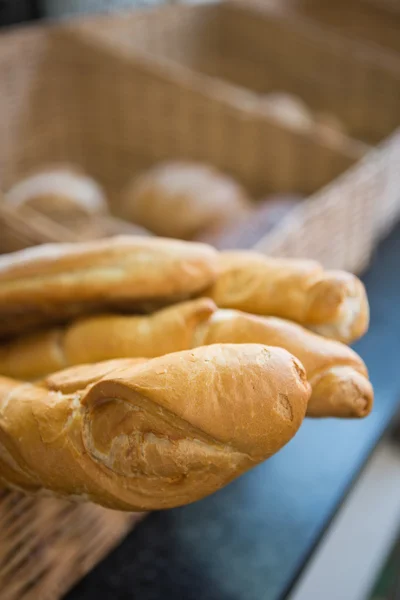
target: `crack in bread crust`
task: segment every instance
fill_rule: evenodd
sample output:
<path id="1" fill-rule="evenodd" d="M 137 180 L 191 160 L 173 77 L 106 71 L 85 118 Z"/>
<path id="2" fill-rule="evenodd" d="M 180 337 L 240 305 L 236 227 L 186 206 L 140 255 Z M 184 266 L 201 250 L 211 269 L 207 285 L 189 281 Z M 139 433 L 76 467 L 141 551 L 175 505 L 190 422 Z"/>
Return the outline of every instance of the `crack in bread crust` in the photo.
<path id="1" fill-rule="evenodd" d="M 255 462 L 249 455 L 219 441 L 141 395 L 135 394 L 136 404 L 119 397 L 103 398 L 85 407 L 82 431 L 85 448 L 92 458 L 100 465 L 125 477 L 143 477 L 156 479 L 163 478 L 167 480 L 183 478 L 191 470 L 196 469 L 196 455 L 191 462 L 191 452 L 203 454 L 203 464 L 198 463 L 197 470 L 204 470 L 204 459 L 207 454 L 231 463 L 233 469 L 243 460 Z M 124 405 L 123 416 L 130 424 L 128 433 L 114 437 L 106 450 L 101 451 L 96 445 L 94 428 L 96 421 L 96 411 L 109 407 L 115 415 L 118 404 Z M 166 464 L 161 461 L 158 469 L 150 464 L 157 462 L 158 454 L 161 460 L 167 455 L 171 463 L 177 460 L 175 467 L 171 464 Z M 102 424 L 106 426 L 110 424 L 109 414 L 103 415 L 104 419 Z M 146 453 L 148 445 L 154 445 L 153 452 Z M 152 426 L 145 423 L 146 419 L 152 421 Z M 137 420 L 141 423 L 132 426 Z"/>

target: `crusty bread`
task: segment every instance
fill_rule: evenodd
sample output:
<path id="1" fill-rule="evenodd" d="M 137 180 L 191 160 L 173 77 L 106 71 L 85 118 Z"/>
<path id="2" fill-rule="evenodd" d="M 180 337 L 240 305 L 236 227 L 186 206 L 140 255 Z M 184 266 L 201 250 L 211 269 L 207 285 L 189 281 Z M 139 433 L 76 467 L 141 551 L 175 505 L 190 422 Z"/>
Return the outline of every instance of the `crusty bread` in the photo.
<path id="1" fill-rule="evenodd" d="M 114 238 L 76 244 L 43 245 L 0 257 L 0 336 L 10 335 L 27 329 L 89 311 L 124 303 L 132 310 L 148 302 L 164 304 L 193 295 L 212 283 L 217 274 L 216 251 L 208 245 L 163 239 L 119 236 Z"/>
<path id="2" fill-rule="evenodd" d="M 293 322 L 273 317 L 262 317 L 228 309 L 222 309 L 213 313 L 211 317 L 197 328 L 194 345 L 202 345 L 220 343 L 257 343 L 282 347 L 298 358 L 306 369 L 307 377 L 312 387 L 312 393 L 307 409 L 307 416 L 316 417 L 341 417 L 345 418 L 364 417 L 370 413 L 373 403 L 373 389 L 368 379 L 367 369 L 362 359 L 349 347 L 339 342 L 318 335 Z"/>
<path id="3" fill-rule="evenodd" d="M 305 260 L 272 258 L 252 251 L 232 251 L 221 253 L 219 261 L 221 273 L 216 282 L 206 293 L 222 308 L 230 308 L 261 315 L 282 317 L 296 321 L 320 334 L 349 343 L 360 337 L 366 332 L 369 322 L 369 307 L 364 287 L 360 280 L 352 274 L 340 271 L 324 271 L 320 263 Z"/>
<path id="4" fill-rule="evenodd" d="M 0 378 L 0 478 L 4 484 L 30 492 L 49 491 L 60 496 L 90 500 L 111 508 L 125 510 L 147 510 L 173 507 L 192 502 L 213 492 L 256 464 L 278 451 L 295 435 L 304 418 L 310 390 L 302 364 L 285 350 L 257 345 L 228 345 L 204 347 L 172 354 L 130 366 L 117 367 L 95 383 L 69 394 L 58 389 L 54 379 L 51 392 L 45 382 L 41 385 L 23 384 L 4 378 Z M 85 379 L 80 368 L 81 383 Z"/>
<path id="5" fill-rule="evenodd" d="M 200 298 L 167 307 L 147 316 L 129 316 L 107 315 L 82 319 L 67 327 L 64 340 L 64 350 L 68 365 L 96 362 L 116 358 L 150 358 L 182 350 L 190 349 L 196 329 L 201 323 L 205 322 L 216 309 L 214 302 L 207 298 Z"/>
<path id="6" fill-rule="evenodd" d="M 230 177 L 219 172 L 213 167 L 199 163 L 187 162 L 166 162 L 154 167 L 129 184 L 124 193 L 122 205 L 127 218 L 161 236 L 191 239 L 210 226 L 238 219 L 252 207 L 242 187 Z"/>
<path id="7" fill-rule="evenodd" d="M 127 357 L 147 358 L 198 346 L 219 343 L 260 343 L 271 346 L 279 346 L 289 351 L 301 361 L 305 368 L 313 390 L 306 415 L 317 417 L 364 417 L 372 410 L 373 392 L 364 362 L 353 350 L 339 342 L 322 337 L 292 322 L 274 317 L 262 317 L 230 309 L 216 309 L 215 303 L 206 298 L 201 298 L 167 307 L 149 316 L 133 316 L 107 315 L 79 319 L 66 327 L 25 336 L 0 347 L 0 374 L 21 379 L 34 379 L 67 366 Z"/>
<path id="8" fill-rule="evenodd" d="M 216 307 L 213 301 L 207 298 L 200 298 L 167 307 L 147 316 L 110 314 L 84 317 L 72 322 L 65 327 L 32 333 L 0 345 L 0 374 L 18 379 L 32 380 L 69 366 L 95 362 L 118 358 L 150 358 L 177 351 L 189 349 L 193 346 L 193 340 L 197 326 L 208 319 Z"/>
<path id="9" fill-rule="evenodd" d="M 67 394 L 83 390 L 89 385 L 94 383 L 100 380 L 110 373 L 114 376 L 119 370 L 145 363 L 149 359 L 135 358 L 127 358 L 123 359 L 106 360 L 92 364 L 82 364 L 64 369 L 51 374 L 36 383 L 52 391 L 58 391 Z"/>

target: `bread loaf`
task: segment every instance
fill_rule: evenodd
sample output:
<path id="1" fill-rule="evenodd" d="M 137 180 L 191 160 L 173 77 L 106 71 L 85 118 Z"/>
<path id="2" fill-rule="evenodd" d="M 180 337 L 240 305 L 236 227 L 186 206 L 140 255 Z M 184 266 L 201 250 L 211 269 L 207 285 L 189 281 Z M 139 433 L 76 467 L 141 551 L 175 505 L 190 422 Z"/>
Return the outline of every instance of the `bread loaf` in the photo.
<path id="1" fill-rule="evenodd" d="M 123 200 L 124 214 L 126 218 L 162 236 L 189 239 L 196 237 L 209 226 L 240 219 L 251 207 L 243 188 L 230 177 L 219 172 L 211 166 L 188 162 L 169 162 L 158 165 L 130 183 L 124 193 Z"/>
<path id="2" fill-rule="evenodd" d="M 213 282 L 217 274 L 217 252 L 205 244 L 187 243 L 176 240 L 121 236 L 113 238 L 76 244 L 43 245 L 0 257 L 0 337 L 13 334 L 83 313 L 104 310 L 112 306 L 123 304 L 132 312 L 149 302 L 162 305 L 194 295 Z"/>
<path id="3" fill-rule="evenodd" d="M 52 330 L 27 336 L 0 347 L 0 374 L 22 379 L 34 379 L 69 365 L 101 361 L 123 357 L 151 357 L 198 346 L 219 343 L 257 343 L 284 348 L 298 358 L 305 367 L 308 379 L 312 386 L 312 394 L 307 409 L 307 415 L 317 417 L 364 417 L 372 410 L 373 392 L 364 362 L 353 350 L 341 343 L 317 335 L 297 324 L 275 317 L 261 317 L 229 309 L 216 310 L 214 303 L 206 297 L 175 305 L 159 311 L 150 316 L 133 316 L 107 315 L 80 319 L 63 329 Z"/>
<path id="4" fill-rule="evenodd" d="M 60 223 L 70 225 L 92 216 L 107 212 L 107 200 L 100 186 L 90 177 L 75 168 L 59 166 L 48 168 L 29 176 L 15 184 L 5 195 L 5 202 L 10 205 L 23 210 L 25 206 L 30 207 Z"/>
<path id="5" fill-rule="evenodd" d="M 252 251 L 233 251 L 220 253 L 220 274 L 216 282 L 206 293 L 222 308 L 230 308 L 261 315 L 276 316 L 296 321 L 320 334 L 348 343 L 358 339 L 366 332 L 369 322 L 369 307 L 364 287 L 360 280 L 352 274 L 341 271 L 325 271 L 319 263 L 306 260 L 272 258 Z"/>
<path id="6" fill-rule="evenodd" d="M 298 358 L 306 369 L 307 377 L 312 387 L 312 393 L 307 409 L 307 416 L 318 417 L 358 418 L 367 416 L 371 412 L 373 403 L 373 391 L 364 362 L 354 351 L 344 344 L 318 335 L 293 322 L 273 317 L 261 317 L 234 310 L 222 309 L 213 313 L 209 319 L 198 326 L 196 330 L 195 345 L 204 345 L 218 343 L 258 343 L 284 348 Z"/>
<path id="7" fill-rule="evenodd" d="M 109 314 L 103 315 L 84 317 L 72 322 L 64 327 L 33 333 L 8 342 L 0 346 L 0 374 L 18 379 L 32 380 L 69 366 L 95 362 L 118 358 L 150 358 L 173 352 L 192 348 L 197 325 L 208 319 L 216 307 L 212 299 L 202 298 L 170 306 L 147 316 Z"/>
<path id="8" fill-rule="evenodd" d="M 88 500 L 119 510 L 148 510 L 173 507 L 192 502 L 215 491 L 242 473 L 279 450 L 295 435 L 304 417 L 310 392 L 303 368 L 297 359 L 284 350 L 256 345 L 217 345 L 171 354 L 139 364 L 117 367 L 94 383 L 91 371 L 88 386 L 80 367 L 80 385 L 76 385 L 76 375 L 70 374 L 70 394 L 58 388 L 54 378 L 51 386 L 44 382 L 40 385 L 24 384 L 5 378 L 0 378 L 0 480 L 4 484 L 23 491 L 52 493 L 64 498 Z"/>

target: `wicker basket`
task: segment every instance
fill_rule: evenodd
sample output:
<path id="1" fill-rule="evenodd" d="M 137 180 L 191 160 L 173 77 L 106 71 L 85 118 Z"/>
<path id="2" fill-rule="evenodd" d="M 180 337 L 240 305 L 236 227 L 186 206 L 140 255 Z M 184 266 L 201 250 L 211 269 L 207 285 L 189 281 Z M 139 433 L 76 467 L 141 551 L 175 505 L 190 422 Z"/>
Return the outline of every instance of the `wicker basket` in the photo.
<path id="1" fill-rule="evenodd" d="M 334 31 L 347 38 L 380 46 L 394 53 L 400 53 L 400 5 L 398 0 L 336 0 L 332 3 L 332 0 L 261 0 L 272 2 L 281 7 L 283 6 L 327 29 Z"/>
<path id="2" fill-rule="evenodd" d="M 363 160 L 322 190 L 313 195 L 292 212 L 278 228 L 258 243 L 256 249 L 274 256 L 318 258 L 324 265 L 331 268 L 346 267 L 360 273 L 368 264 L 371 250 L 379 239 L 387 235 L 398 220 L 400 215 L 400 129 L 376 150 L 368 154 Z"/>
<path id="3" fill-rule="evenodd" d="M 84 19 L 79 26 L 83 34 L 125 54 L 159 66 L 170 79 L 187 86 L 192 86 L 237 104 L 246 102 L 254 111 L 258 109 L 268 118 L 268 106 L 262 103 L 263 94 L 273 91 L 282 90 L 300 97 L 315 112 L 331 113 L 339 118 L 352 138 L 372 144 L 379 143 L 400 126 L 398 99 L 400 95 L 400 60 L 393 59 L 378 48 L 358 44 L 348 47 L 340 36 L 295 15 L 275 0 L 230 0 L 222 3 L 180 7 L 173 6 L 135 13 L 123 13 L 107 18 L 101 17 Z M 332 6 L 332 2 L 323 0 L 316 5 Z"/>
<path id="4" fill-rule="evenodd" d="M 107 42 L 101 35 L 110 21 L 110 30 L 114 32 L 120 18 L 104 17 L 79 25 L 27 29 L 5 35 L 0 39 L 0 76 L 2 83 L 0 122 L 0 186 L 6 188 L 35 167 L 55 161 L 76 163 L 100 181 L 105 187 L 117 215 L 120 190 L 134 174 L 162 159 L 187 158 L 205 161 L 233 174 L 257 197 L 273 192 L 296 191 L 310 196 L 358 161 L 363 153 L 356 144 L 318 139 L 315 135 L 284 128 L 256 106 L 247 91 L 228 87 L 210 76 L 206 83 L 189 69 L 163 63 L 133 51 L 130 47 Z M 317 258 L 328 258 L 335 266 L 356 270 L 365 265 L 372 249 L 373 239 L 367 236 L 375 219 L 374 207 L 358 195 L 351 208 L 338 197 L 334 229 L 325 232 L 330 241 L 331 257 L 326 256 L 326 239 L 316 238 L 307 244 L 311 254 Z M 212 6 L 173 7 L 171 15 L 198 15 L 199 27 Z M 355 226 L 363 236 L 349 240 L 341 233 L 353 225 L 351 220 L 355 214 L 359 220 Z M 147 13 L 137 17 L 146 31 Z M 323 193 L 319 198 L 322 211 L 325 201 Z M 130 25 L 136 18 L 121 21 Z M 353 250 L 345 252 L 348 241 Z M 342 255 L 341 263 L 334 262 Z M 310 235 L 303 231 L 304 239 Z"/>
<path id="5" fill-rule="evenodd" d="M 17 493 L 0 490 L 0 597 L 5 600 L 55 600 L 63 595 L 125 536 L 131 528 L 143 518 L 144 514 L 128 514 L 107 510 L 91 504 L 75 504 L 49 498 L 38 499 Z"/>
<path id="6" fill-rule="evenodd" d="M 321 259 L 326 265 L 358 271 L 366 265 L 376 239 L 385 234 L 400 216 L 400 195 L 397 191 L 400 177 L 400 142 L 398 134 L 383 143 L 336 185 L 324 188 L 343 168 L 348 157 L 360 157 L 364 149 L 353 140 L 359 138 L 377 143 L 386 138 L 400 123 L 396 98 L 400 97 L 400 70 L 387 56 L 360 48 L 350 55 L 339 37 L 321 32 L 313 25 L 266 6 L 264 1 L 241 2 L 235 1 L 188 7 L 167 7 L 153 11 L 86 20 L 72 26 L 71 33 L 87 45 L 124 60 L 132 74 L 130 82 L 119 83 L 119 101 L 123 110 L 123 98 L 140 102 L 136 121 L 132 116 L 132 136 L 137 129 L 153 143 L 151 161 L 177 154 L 208 160 L 238 176 L 256 196 L 267 192 L 298 191 L 314 196 L 257 246 L 275 254 L 306 256 Z M 275 122 L 265 106 L 260 107 L 260 93 L 276 87 L 297 95 L 317 111 L 331 112 L 340 118 L 353 138 L 344 143 L 296 132 Z M 142 90 L 138 90 L 132 78 L 142 81 Z M 151 99 L 144 109 L 144 97 Z M 147 125 L 141 129 L 144 113 Z M 145 148 L 141 140 L 141 154 Z"/>

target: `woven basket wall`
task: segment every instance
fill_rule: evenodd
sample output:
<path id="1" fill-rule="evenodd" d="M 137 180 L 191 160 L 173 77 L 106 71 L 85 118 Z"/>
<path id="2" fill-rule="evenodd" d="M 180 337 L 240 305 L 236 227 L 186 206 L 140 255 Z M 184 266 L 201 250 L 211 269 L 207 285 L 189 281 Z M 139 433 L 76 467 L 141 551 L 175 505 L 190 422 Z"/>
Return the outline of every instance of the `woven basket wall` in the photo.
<path id="1" fill-rule="evenodd" d="M 274 231 L 257 244 L 256 249 L 270 255 L 287 257 L 298 256 L 317 258 L 328 267 L 336 268 L 340 265 L 355 266 L 354 270 L 360 272 L 368 265 L 370 254 L 378 239 L 386 236 L 398 220 L 400 215 L 400 132 L 399 130 L 376 150 L 370 153 L 356 165 L 321 191 L 316 193 L 301 205 Z M 314 251 L 318 247 L 318 254 Z"/>
<path id="2" fill-rule="evenodd" d="M 50 498 L 39 499 L 0 489 L 0 597 L 5 600 L 54 600 L 62 596 L 115 546 L 119 543 L 132 527 L 143 518 L 145 514 L 128 514 L 107 510 L 91 504 L 74 504 Z"/>
<path id="3" fill-rule="evenodd" d="M 363 46 L 357 45 L 350 54 L 341 37 L 283 10 L 277 10 L 265 0 L 232 1 L 200 6 L 165 7 L 154 10 L 84 20 L 80 26 L 81 31 L 124 53 L 142 57 L 163 67 L 173 76 L 186 76 L 186 80 L 215 92 L 233 97 L 240 92 L 237 101 L 245 101 L 268 114 L 267 106 L 262 106 L 262 94 L 270 91 L 283 90 L 300 97 L 313 110 L 333 113 L 342 121 L 351 137 L 375 144 L 381 141 L 400 125 L 398 102 L 400 95 L 400 61 L 391 60 L 386 53 Z"/>
<path id="4" fill-rule="evenodd" d="M 330 109 L 342 118 L 351 132 L 357 132 L 362 124 L 369 123 L 368 135 L 379 139 L 394 129 L 396 111 L 390 109 L 389 93 L 397 90 L 398 81 L 386 67 L 383 76 L 377 65 L 368 58 L 345 56 L 334 42 L 326 45 L 302 26 L 297 29 L 293 21 L 235 3 L 230 4 L 167 8 L 129 15 L 93 18 L 66 26 L 28 30 L 1 36 L 0 74 L 4 90 L 0 102 L 0 186 L 6 188 L 33 168 L 55 161 L 78 163 L 105 186 L 117 214 L 120 190 L 134 174 L 162 159 L 183 158 L 203 160 L 233 174 L 258 198 L 270 192 L 292 191 L 314 196 L 260 244 L 274 254 L 308 256 L 320 259 L 328 266 L 358 271 L 367 263 L 377 236 L 397 218 L 400 201 L 396 189 L 398 174 L 398 139 L 373 154 L 339 185 L 323 188 L 360 159 L 365 148 L 352 141 L 322 140 L 314 134 L 295 131 L 278 123 L 259 102 L 254 86 L 260 75 L 260 55 L 268 64 L 279 63 L 286 90 L 299 93 L 302 89 L 311 105 Z M 247 77 L 246 86 L 209 72 L 211 55 L 217 66 L 229 64 L 230 73 Z M 385 92 L 378 96 L 383 113 L 370 110 L 369 93 L 376 74 Z M 242 63 L 235 48 L 247 48 Z M 316 67 L 324 74 L 319 88 Z M 290 66 L 297 55 L 296 69 Z"/>
<path id="5" fill-rule="evenodd" d="M 315 28 L 268 10 L 235 2 L 218 5 L 176 7 L 122 16 L 95 18 L 70 26 L 28 30 L 2 36 L 0 67 L 2 86 L 0 129 L 0 186 L 6 188 L 29 171 L 48 162 L 67 161 L 80 165 L 105 185 L 117 214 L 119 191 L 133 174 L 164 158 L 189 158 L 207 161 L 237 176 L 256 197 L 271 192 L 295 191 L 311 196 L 361 158 L 365 148 L 350 139 L 343 142 L 293 130 L 276 122 L 261 103 L 259 93 L 278 86 L 303 98 L 315 109 L 331 111 L 342 119 L 352 136 L 377 141 L 389 134 L 400 123 L 396 99 L 400 97 L 400 78 L 392 64 L 368 53 L 350 56 L 333 35 L 317 34 Z M 289 239 L 292 253 L 318 257 L 331 265 L 356 270 L 367 261 L 375 237 L 383 233 L 400 212 L 400 195 L 396 194 L 399 155 L 397 139 L 383 146 L 378 160 L 366 160 L 333 201 L 335 185 L 317 195 L 299 209 L 297 225 L 291 216 L 273 235 L 283 250 Z M 335 207 L 335 229 L 329 236 L 331 252 L 321 247 L 321 240 L 309 234 L 318 199 L 318 213 L 324 213 L 324 202 Z M 354 231 L 371 232 L 371 239 L 340 233 L 354 226 Z M 346 243 L 359 248 L 359 258 L 347 259 Z M 41 235 L 24 229 L 17 235 L 37 240 Z M 375 189 L 375 204 L 368 201 L 363 189 Z M 11 220 L 0 208 L 0 223 Z M 289 223 L 300 233 L 289 236 Z M 60 229 L 56 239 L 65 240 Z M 55 233 L 50 231 L 48 240 L 53 241 Z M 309 226 L 306 231 L 302 224 L 305 218 Z M 304 238 L 294 247 L 293 239 Z M 337 264 L 339 254 L 345 258 Z"/>
<path id="6" fill-rule="evenodd" d="M 299 96 L 317 111 L 328 111 L 340 117 L 353 137 L 376 143 L 385 138 L 400 124 L 397 99 L 400 95 L 400 74 L 393 62 L 380 54 L 360 50 L 350 55 L 339 38 L 284 13 L 266 8 L 265 3 L 235 1 L 214 5 L 190 7 L 169 7 L 155 11 L 86 20 L 74 32 L 80 32 L 86 43 L 99 46 L 130 63 L 133 71 L 145 70 L 155 83 L 154 107 L 160 101 L 167 117 L 164 131 L 172 121 L 179 137 L 184 127 L 192 127 L 192 154 L 209 144 L 205 154 L 197 155 L 237 174 L 256 195 L 271 191 L 300 191 L 310 194 L 327 184 L 343 169 L 337 161 L 338 153 L 359 158 L 364 148 L 351 139 L 339 149 L 330 139 L 323 142 L 305 134 L 299 134 L 276 123 L 265 106 L 260 106 L 260 92 L 278 88 Z M 376 238 L 384 234 L 400 215 L 400 193 L 395 192 L 399 176 L 400 148 L 396 135 L 389 143 L 385 143 L 347 177 L 336 193 L 334 184 L 316 195 L 258 246 L 275 253 L 302 255 L 318 258 L 328 265 L 356 270 L 365 265 Z M 310 234 L 322 225 L 325 210 L 335 219 L 323 222 L 331 229 L 328 236 Z M 179 108 L 174 107 L 173 99 L 179 91 Z M 153 116 L 148 122 L 158 123 L 158 118 Z M 170 154 L 175 149 L 168 143 L 167 149 Z M 199 135 L 204 142 L 195 144 Z M 230 123 L 224 126 L 230 114 Z"/>
<path id="7" fill-rule="evenodd" d="M 249 102 L 243 102 L 243 95 L 239 92 L 233 96 L 217 82 L 205 88 L 189 71 L 177 73 L 155 62 L 111 46 L 76 27 L 61 26 L 50 29 L 32 29 L 6 35 L 0 39 L 0 75 L 5 90 L 1 97 L 0 126 L 0 186 L 5 188 L 36 167 L 56 161 L 77 163 L 105 186 L 117 213 L 120 190 L 134 174 L 164 158 L 191 158 L 211 163 L 235 175 L 256 196 L 275 191 L 297 191 L 309 195 L 329 182 L 357 161 L 361 154 L 358 148 L 352 145 L 323 142 L 310 135 L 284 128 Z M 356 270 L 358 265 L 347 262 L 345 266 Z M 313 250 L 318 257 L 318 246 Z"/>
<path id="8" fill-rule="evenodd" d="M 400 53 L 400 3 L 396 0 L 334 0 L 276 0 L 260 0 L 264 2 L 272 2 L 275 6 L 291 10 L 296 14 L 310 20 L 327 29 L 331 29 L 342 36 L 350 39 L 377 45 L 394 53 Z"/>

